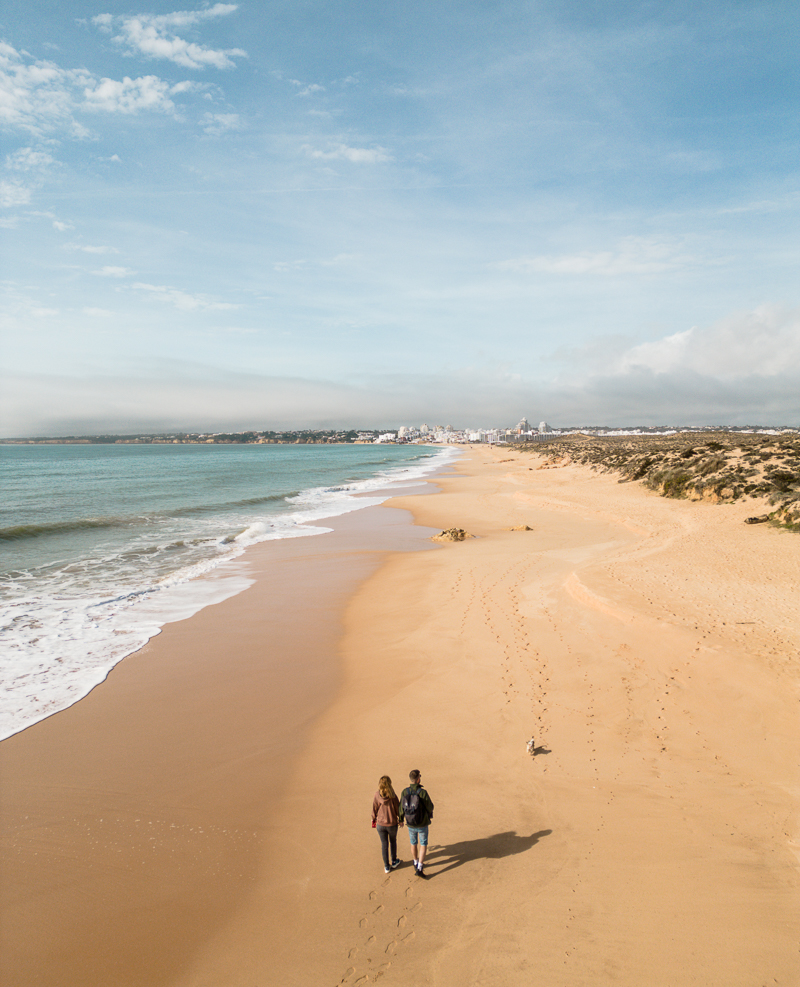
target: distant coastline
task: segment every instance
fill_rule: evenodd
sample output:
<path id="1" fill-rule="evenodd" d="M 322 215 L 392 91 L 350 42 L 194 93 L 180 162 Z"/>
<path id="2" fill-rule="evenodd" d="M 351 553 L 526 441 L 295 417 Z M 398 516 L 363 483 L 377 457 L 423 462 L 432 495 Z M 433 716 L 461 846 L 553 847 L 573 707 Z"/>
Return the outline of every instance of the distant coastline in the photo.
<path id="1" fill-rule="evenodd" d="M 267 431 L 223 432 L 219 433 L 185 433 L 181 432 L 167 433 L 100 434 L 92 435 L 16 437 L 0 439 L 0 444 L 50 444 L 54 445 L 77 444 L 350 444 L 371 443 L 382 432 L 376 429 L 358 433 L 354 430 L 298 430 L 281 432 Z"/>
<path id="2" fill-rule="evenodd" d="M 572 426 L 552 430 L 544 421 L 538 430 L 531 429 L 524 418 L 516 427 L 483 429 L 457 428 L 451 426 L 374 428 L 251 430 L 228 432 L 187 432 L 179 431 L 89 434 L 58 436 L 20 436 L 0 438 L 0 445 L 137 444 L 438 444 L 444 443 L 461 445 L 523 443 L 538 439 L 552 439 L 574 437 L 606 438 L 661 437 L 680 435 L 715 434 L 743 435 L 754 434 L 800 434 L 800 427 L 787 425 L 709 425 L 687 426 L 666 425 L 654 426 Z"/>

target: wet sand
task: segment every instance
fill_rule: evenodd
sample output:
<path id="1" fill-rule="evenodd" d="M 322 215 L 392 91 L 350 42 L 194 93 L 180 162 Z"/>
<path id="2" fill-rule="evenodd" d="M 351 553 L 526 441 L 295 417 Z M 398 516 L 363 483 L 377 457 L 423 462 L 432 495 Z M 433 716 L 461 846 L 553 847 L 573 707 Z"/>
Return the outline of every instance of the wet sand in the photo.
<path id="1" fill-rule="evenodd" d="M 800 983 L 799 803 L 800 596 L 797 535 L 743 523 L 754 503 L 717 506 L 670 500 L 579 466 L 537 470 L 540 462 L 507 450 L 471 450 L 437 495 L 393 500 L 429 528 L 463 527 L 478 537 L 421 552 L 319 554 L 305 572 L 353 572 L 331 611 L 344 604 L 344 626 L 320 613 L 313 584 L 283 595 L 297 606 L 280 620 L 267 602 L 289 582 L 265 559 L 248 556 L 258 582 L 250 590 L 165 631 L 86 700 L 0 745 L 8 853 L 14 893 L 6 911 L 28 932 L 4 966 L 7 984 L 168 984 L 183 987 L 382 984 L 673 987 L 746 987 Z M 368 815 L 377 779 L 388 772 L 399 790 L 417 766 L 436 804 L 426 880 L 413 876 L 404 834 L 399 837 L 403 867 L 386 877 Z M 254 659 L 273 638 L 301 656 L 284 689 L 303 676 L 303 696 L 269 710 L 270 677 Z M 263 738 L 262 723 L 283 717 L 284 729 L 274 749 Z M 313 660 L 337 639 L 340 663 Z M 539 744 L 533 758 L 525 750 L 532 734 Z"/>
<path id="2" fill-rule="evenodd" d="M 0 760 L 3 858 L 0 981 L 5 987 L 170 984 L 180 977 L 196 952 L 230 921 L 260 879 L 267 829 L 310 724 L 328 704 L 340 685 L 341 667 L 337 652 L 344 606 L 360 582 L 375 570 L 390 547 L 394 552 L 428 547 L 425 530 L 413 528 L 406 511 L 370 508 L 331 520 L 335 533 L 263 543 L 231 566 L 256 581 L 246 592 L 163 629 L 148 645 L 116 666 L 103 684 L 75 705 L 2 742 Z"/>

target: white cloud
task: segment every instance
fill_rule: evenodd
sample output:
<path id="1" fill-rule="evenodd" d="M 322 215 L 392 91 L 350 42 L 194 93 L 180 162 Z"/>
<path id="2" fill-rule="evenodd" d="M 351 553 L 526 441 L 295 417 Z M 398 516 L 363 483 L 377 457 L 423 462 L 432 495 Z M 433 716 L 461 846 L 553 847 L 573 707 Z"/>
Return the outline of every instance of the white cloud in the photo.
<path id="1" fill-rule="evenodd" d="M 112 311 L 105 309 L 93 307 L 84 307 L 81 312 L 89 317 L 106 318 L 115 315 Z"/>
<path id="2" fill-rule="evenodd" d="M 658 340 L 636 345 L 622 354 L 617 366 L 620 374 L 643 369 L 658 374 L 693 373 L 726 380 L 742 378 L 754 375 L 767 377 L 787 373 L 800 374 L 800 310 L 787 310 L 773 305 L 765 305 L 749 312 L 737 313 L 706 328 L 693 327 Z"/>
<path id="3" fill-rule="evenodd" d="M 53 228 L 60 232 L 64 232 L 75 228 L 71 225 L 58 220 L 53 220 L 52 224 Z"/>
<path id="4" fill-rule="evenodd" d="M 325 92 L 325 87 L 318 84 L 310 84 L 305 86 L 304 86 L 298 91 L 297 95 L 302 97 L 310 95 L 316 92 Z M 302 86 L 302 84 L 296 80 L 291 80 L 292 84 Z"/>
<path id="5" fill-rule="evenodd" d="M 800 311 L 765 305 L 751 311 L 735 313 L 708 326 L 697 326 L 647 342 L 619 347 L 617 339 L 591 341 L 583 352 L 572 354 L 568 369 L 560 378 L 538 384 L 535 390 L 544 418 L 567 424 L 800 424 Z"/>
<path id="6" fill-rule="evenodd" d="M 193 295 L 170 286 L 155 285 L 144 283 L 134 283 L 132 287 L 143 292 L 152 293 L 158 300 L 172 305 L 179 310 L 187 312 L 191 311 L 230 310 L 239 308 L 238 304 L 213 302 L 204 295 Z"/>
<path id="7" fill-rule="evenodd" d="M 132 114 L 144 110 L 154 110 L 160 112 L 173 113 L 176 105 L 169 97 L 179 92 L 185 92 L 192 83 L 181 83 L 171 86 L 166 82 L 155 76 L 148 76 L 132 79 L 126 76 L 121 81 L 105 78 L 95 81 L 84 89 L 84 107 L 90 111 L 114 112 Z"/>
<path id="8" fill-rule="evenodd" d="M 508 260 L 494 265 L 497 269 L 526 274 L 543 273 L 578 276 L 584 275 L 608 277 L 661 273 L 698 262 L 696 258 L 683 253 L 678 245 L 669 240 L 656 237 L 625 237 L 615 250 L 592 252 L 587 251 L 573 254 L 526 256 Z"/>
<path id="9" fill-rule="evenodd" d="M 60 314 L 58 309 L 43 307 L 33 307 L 29 310 L 33 316 L 39 318 L 46 318 Z"/>
<path id="10" fill-rule="evenodd" d="M 327 151 L 318 150 L 309 145 L 303 145 L 301 149 L 311 158 L 325 160 L 332 160 L 339 159 L 361 164 L 371 164 L 390 161 L 394 160 L 386 148 L 379 146 L 371 148 L 360 148 L 352 147 L 339 142 Z"/>
<path id="11" fill-rule="evenodd" d="M 116 43 L 126 46 L 130 53 L 138 53 L 154 59 L 166 59 L 188 68 L 197 69 L 212 67 L 223 69 L 236 67 L 233 58 L 247 57 L 247 53 L 241 49 L 216 50 L 186 40 L 175 33 L 176 29 L 191 28 L 206 20 L 231 14 L 237 9 L 237 5 L 218 3 L 211 7 L 194 11 L 178 11 L 163 15 L 142 14 L 116 17 L 108 13 L 98 15 L 91 20 L 103 33 L 110 33 L 118 25 L 119 33 L 112 38 Z"/>
<path id="12" fill-rule="evenodd" d="M 120 81 L 97 77 L 84 69 L 62 69 L 53 62 L 34 59 L 4 42 L 0 42 L 0 124 L 10 129 L 23 130 L 39 138 L 60 130 L 79 140 L 90 136 L 90 132 L 74 115 L 83 111 L 103 111 L 129 114 L 149 110 L 173 113 L 176 107 L 170 97 L 199 89 L 198 84 L 188 81 L 170 84 L 152 75 L 134 79 L 127 77 Z M 41 168 L 48 164 L 45 153 L 28 149 L 16 161 L 21 171 L 25 166 Z"/>
<path id="13" fill-rule="evenodd" d="M 106 265 L 100 269 L 90 272 L 96 275 L 105 277 L 122 278 L 134 275 L 136 272 L 128 268 L 120 266 L 112 266 Z"/>
<path id="14" fill-rule="evenodd" d="M 103 245 L 99 246 L 77 244 L 75 243 L 68 243 L 63 245 L 65 249 L 81 251 L 90 254 L 98 255 L 111 254 L 118 254 L 119 250 L 115 247 Z"/>
<path id="15" fill-rule="evenodd" d="M 6 156 L 6 167 L 11 170 L 29 172 L 27 171 L 38 170 L 45 168 L 54 163 L 54 158 L 46 152 L 41 151 L 37 151 L 30 147 L 24 147 Z"/>
<path id="16" fill-rule="evenodd" d="M 92 78 L 86 70 L 64 70 L 50 61 L 34 60 L 4 42 L 0 42 L 0 121 L 7 127 L 20 128 L 38 136 L 58 127 L 66 127 L 76 136 L 85 136 L 85 130 L 72 117 L 76 89 Z"/>
<path id="17" fill-rule="evenodd" d="M 0 206 L 5 207 L 12 207 L 26 204 L 30 202 L 32 193 L 32 189 L 17 182 L 0 181 Z"/>
<path id="18" fill-rule="evenodd" d="M 11 207 L 28 204 L 31 200 L 33 192 L 39 186 L 46 171 L 54 162 L 54 158 L 47 152 L 35 150 L 31 147 L 23 147 L 5 156 L 5 170 L 11 173 L 10 180 L 0 181 L 0 206 Z M 21 172 L 26 178 L 17 177 Z"/>
<path id="19" fill-rule="evenodd" d="M 229 130 L 237 130 L 241 129 L 241 124 L 239 115 L 235 113 L 225 114 L 214 114 L 206 112 L 203 116 L 202 121 L 204 132 L 213 136 L 217 136 Z"/>

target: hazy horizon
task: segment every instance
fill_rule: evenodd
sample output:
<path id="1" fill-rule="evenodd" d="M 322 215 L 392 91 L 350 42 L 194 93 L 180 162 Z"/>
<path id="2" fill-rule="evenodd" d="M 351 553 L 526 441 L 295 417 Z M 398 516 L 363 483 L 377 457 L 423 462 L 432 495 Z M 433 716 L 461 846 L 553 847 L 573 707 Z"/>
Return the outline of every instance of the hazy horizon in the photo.
<path id="1" fill-rule="evenodd" d="M 163 438 L 182 436 L 204 436 L 244 434 L 301 434 L 305 432 L 320 434 L 328 432 L 371 432 L 386 433 L 405 427 L 418 428 L 420 423 L 405 421 L 370 425 L 334 424 L 295 427 L 290 425 L 272 428 L 255 426 L 245 429 L 218 430 L 176 429 L 122 431 L 103 431 L 84 433 L 67 433 L 50 435 L 45 433 L 0 437 L 0 443 L 14 442 L 60 440 L 80 440 L 115 437 L 119 439 L 144 437 Z M 655 425 L 645 425 L 634 423 L 607 422 L 603 424 L 570 423 L 557 426 L 548 423 L 555 431 L 568 433 L 582 430 L 632 431 L 644 429 L 687 432 L 717 430 L 722 432 L 749 431 L 796 430 L 800 427 L 778 422 L 753 422 L 742 425 L 699 423 L 682 425 L 666 422 Z M 468 432 L 476 429 L 496 430 L 513 429 L 515 425 L 505 424 L 488 425 L 481 423 L 446 425 L 437 423 L 428 426 L 432 429 L 451 427 L 454 432 Z"/>
<path id="2" fill-rule="evenodd" d="M 171 3 L 40 3 L 20 7 L 0 25 L 1 117 L 7 148 L 0 177 L 0 228 L 5 241 L 0 436 L 336 427 L 352 421 L 510 423 L 522 416 L 554 423 L 800 424 L 800 289 L 796 232 L 800 194 L 797 145 L 800 8 L 782 0 L 752 3 L 543 0 L 490 5 L 483 0 L 380 8 L 344 0 L 339 4 Z"/>

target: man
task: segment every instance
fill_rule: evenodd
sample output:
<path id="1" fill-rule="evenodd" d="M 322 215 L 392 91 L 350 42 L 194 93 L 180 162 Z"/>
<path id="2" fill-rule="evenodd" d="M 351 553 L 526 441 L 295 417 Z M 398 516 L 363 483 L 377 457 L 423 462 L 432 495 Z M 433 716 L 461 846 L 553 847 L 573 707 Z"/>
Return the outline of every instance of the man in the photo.
<path id="1" fill-rule="evenodd" d="M 403 790 L 400 801 L 399 822 L 401 826 L 405 823 L 408 829 L 414 866 L 417 875 L 424 878 L 424 862 L 428 841 L 428 826 L 432 821 L 434 806 L 429 794 L 421 785 L 421 772 L 415 769 L 409 773 L 410 786 Z"/>

